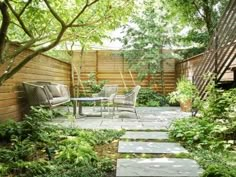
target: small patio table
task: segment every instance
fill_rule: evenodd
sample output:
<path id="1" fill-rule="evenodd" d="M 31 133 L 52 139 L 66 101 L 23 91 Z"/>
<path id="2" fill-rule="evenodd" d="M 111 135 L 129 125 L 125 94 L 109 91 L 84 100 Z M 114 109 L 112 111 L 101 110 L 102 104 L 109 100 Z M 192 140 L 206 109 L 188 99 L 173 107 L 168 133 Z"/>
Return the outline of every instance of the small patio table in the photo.
<path id="1" fill-rule="evenodd" d="M 109 99 L 106 97 L 77 97 L 69 99 L 72 101 L 73 105 L 73 113 L 75 117 L 77 113 L 77 108 L 79 104 L 79 116 L 86 116 L 84 117 L 95 116 L 93 115 L 88 115 L 88 114 L 86 115 L 82 113 L 82 102 L 100 102 L 100 115 L 97 116 L 102 117 L 102 101 L 107 100 Z"/>

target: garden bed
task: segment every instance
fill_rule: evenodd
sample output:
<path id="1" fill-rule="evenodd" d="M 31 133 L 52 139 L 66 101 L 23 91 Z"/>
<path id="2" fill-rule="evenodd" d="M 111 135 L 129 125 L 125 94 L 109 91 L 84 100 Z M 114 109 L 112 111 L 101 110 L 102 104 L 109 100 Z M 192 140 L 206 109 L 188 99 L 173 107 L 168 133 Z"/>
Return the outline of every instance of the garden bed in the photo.
<path id="1" fill-rule="evenodd" d="M 75 177 L 110 177 L 115 175 L 115 160 L 106 155 L 106 157 L 101 155 L 97 149 L 96 153 L 96 146 L 104 147 L 106 146 L 110 148 L 113 147 L 113 142 L 120 137 L 124 131 L 102 130 L 96 131 L 66 128 L 62 129 L 55 126 L 49 125 L 46 122 L 51 116 L 48 111 L 40 108 L 33 108 L 28 116 L 21 122 L 16 122 L 10 121 L 0 125 L 0 140 L 1 138 L 0 147 L 0 176 L 11 176 L 28 177 L 28 176 L 47 177 L 54 176 L 69 177 L 77 176 Z"/>

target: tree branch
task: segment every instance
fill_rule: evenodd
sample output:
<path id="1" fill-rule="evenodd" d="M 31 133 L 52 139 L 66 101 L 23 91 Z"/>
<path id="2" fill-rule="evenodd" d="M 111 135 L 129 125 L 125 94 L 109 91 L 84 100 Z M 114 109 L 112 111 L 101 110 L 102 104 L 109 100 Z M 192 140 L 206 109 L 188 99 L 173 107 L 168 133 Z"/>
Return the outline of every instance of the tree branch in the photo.
<path id="1" fill-rule="evenodd" d="M 12 54 L 8 56 L 7 57 L 11 59 L 12 58 L 14 58 L 18 55 L 25 50 L 30 48 L 37 40 L 36 39 L 32 39 L 29 41 L 24 45 L 22 45 L 19 47 L 17 49 L 14 53 L 10 53 Z"/>
<path id="2" fill-rule="evenodd" d="M 58 22 L 59 20 L 59 23 L 63 26 L 65 26 L 65 23 L 62 19 L 54 10 L 50 5 L 48 1 L 49 0 L 44 0 L 45 3 L 49 10 L 56 19 Z"/>
<path id="3" fill-rule="evenodd" d="M 93 5 L 94 4 L 100 0 L 95 0 L 90 3 L 89 4 L 88 0 L 87 1 L 85 5 L 82 9 L 73 19 L 67 26 L 69 26 L 73 25 L 73 24 L 76 20 L 77 19 L 81 16 L 88 7 Z"/>
<path id="4" fill-rule="evenodd" d="M 17 13 L 13 8 L 9 2 L 7 0 L 6 2 L 9 8 L 16 18 L 20 24 L 25 33 L 31 38 L 33 38 L 33 35 L 32 34 L 25 25 L 23 21 L 22 21 L 20 17 Z"/>
<path id="5" fill-rule="evenodd" d="M 193 4 L 195 7 L 200 16 L 204 19 L 205 19 L 205 15 L 201 13 L 200 9 L 196 3 L 196 1 L 194 0 L 193 3 Z"/>
<path id="6" fill-rule="evenodd" d="M 23 14 L 25 10 L 32 1 L 33 0 L 28 0 L 27 2 L 21 11 L 20 10 L 19 17 Z"/>
<path id="7" fill-rule="evenodd" d="M 42 53 L 51 49 L 57 45 L 60 41 L 67 28 L 66 27 L 62 27 L 55 41 L 53 42 L 49 45 L 45 47 L 43 47 L 34 51 L 33 52 L 33 53 L 29 55 L 22 61 L 10 71 L 9 72 L 5 72 L 1 77 L 0 75 L 0 86 L 8 79 L 18 72 L 23 66 L 24 66 L 31 60 L 38 55 Z"/>
<path id="8" fill-rule="evenodd" d="M 7 4 L 6 6 L 5 2 L 0 2 L 0 9 L 3 19 L 2 17 L 2 22 L 0 30 L 0 63 L 4 63 L 3 55 L 6 41 L 7 32 L 10 22 L 10 18 L 9 14 L 7 10 Z"/>
<path id="9" fill-rule="evenodd" d="M 89 23 L 79 24 L 73 24 L 70 26 L 67 27 L 81 27 L 93 25 L 97 23 L 102 21 L 102 19 L 98 19 L 100 20 L 93 21 Z"/>

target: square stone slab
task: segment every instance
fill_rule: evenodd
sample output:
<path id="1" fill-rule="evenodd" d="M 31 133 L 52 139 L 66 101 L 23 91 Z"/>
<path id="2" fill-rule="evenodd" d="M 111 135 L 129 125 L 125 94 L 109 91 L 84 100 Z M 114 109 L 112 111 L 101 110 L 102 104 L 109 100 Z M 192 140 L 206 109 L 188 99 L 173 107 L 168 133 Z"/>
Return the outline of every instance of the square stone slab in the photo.
<path id="1" fill-rule="evenodd" d="M 177 143 L 168 143 L 150 142 L 129 142 L 121 141 L 119 142 L 118 151 L 120 153 L 147 153 L 166 154 L 173 154 L 184 153 L 188 153 L 188 151 Z"/>
<path id="2" fill-rule="evenodd" d="M 159 140 L 164 140 L 168 139 L 168 133 L 166 132 L 153 132 L 137 131 L 128 131 L 125 133 L 126 134 L 122 136 L 121 139 L 144 139 L 149 140 L 147 139 L 154 140 L 152 139 Z"/>
<path id="3" fill-rule="evenodd" d="M 199 166 L 196 161 L 189 159 L 164 158 L 154 158 L 152 159 L 118 159 L 117 162 L 117 167 L 116 176 L 119 177 L 199 177 L 202 173 L 203 171 Z"/>

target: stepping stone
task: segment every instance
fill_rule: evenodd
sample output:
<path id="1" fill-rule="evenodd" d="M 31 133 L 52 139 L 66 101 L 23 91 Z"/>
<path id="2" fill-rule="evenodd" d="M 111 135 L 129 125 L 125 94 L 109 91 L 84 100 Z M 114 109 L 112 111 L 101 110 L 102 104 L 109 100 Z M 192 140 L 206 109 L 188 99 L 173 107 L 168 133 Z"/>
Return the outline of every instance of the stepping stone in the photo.
<path id="1" fill-rule="evenodd" d="M 162 158 L 155 158 L 151 159 L 118 159 L 117 162 L 117 166 L 116 177 L 199 177 L 202 173 L 203 171 L 199 166 L 196 161 L 190 159 Z"/>
<path id="2" fill-rule="evenodd" d="M 149 140 L 147 139 L 154 140 L 152 139 L 157 140 L 167 140 L 168 138 L 168 133 L 166 132 L 153 132 L 137 131 L 128 131 L 120 138 L 123 139 L 142 139 Z"/>
<path id="3" fill-rule="evenodd" d="M 184 153 L 188 153 L 188 151 L 177 143 L 168 143 L 150 142 L 128 142 L 120 141 L 119 143 L 118 152 L 121 153 L 147 153 L 166 154 L 173 154 Z"/>

